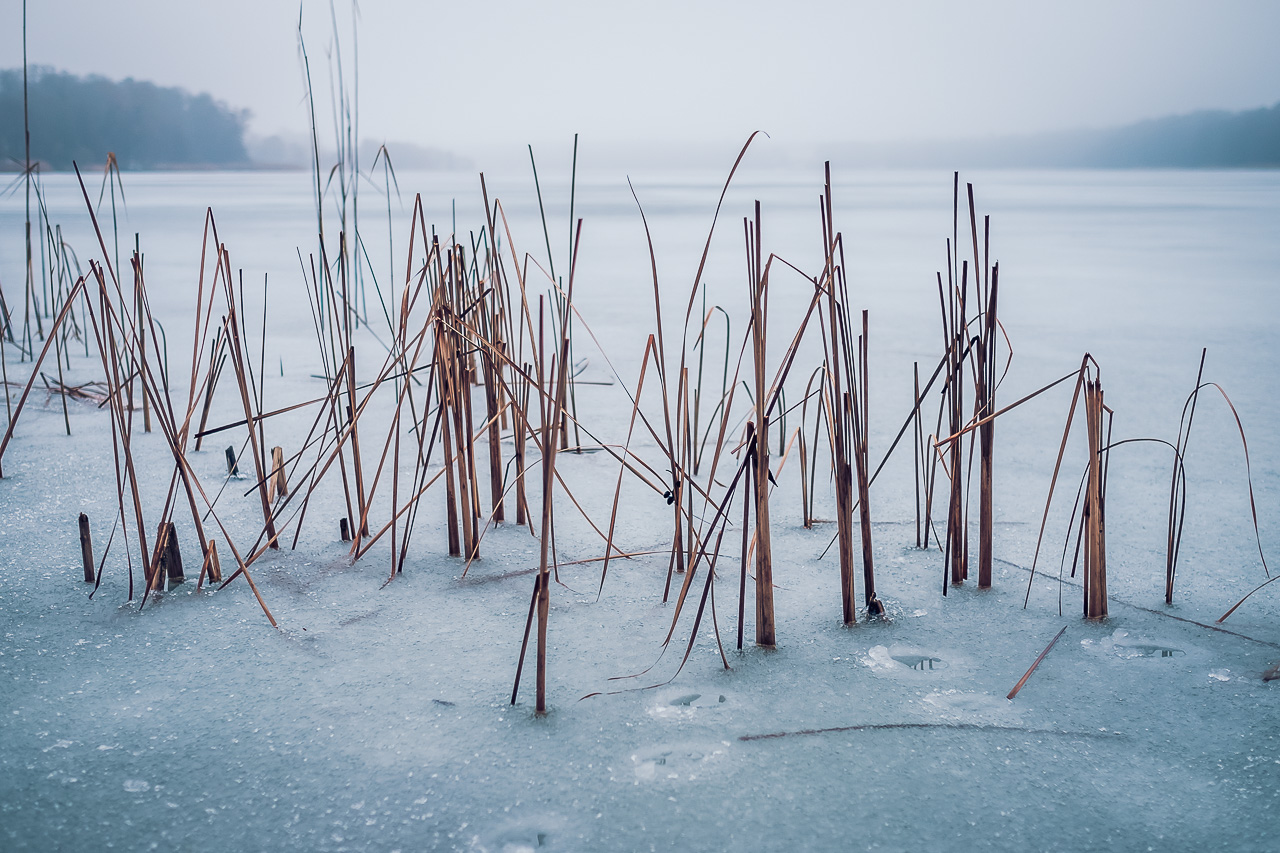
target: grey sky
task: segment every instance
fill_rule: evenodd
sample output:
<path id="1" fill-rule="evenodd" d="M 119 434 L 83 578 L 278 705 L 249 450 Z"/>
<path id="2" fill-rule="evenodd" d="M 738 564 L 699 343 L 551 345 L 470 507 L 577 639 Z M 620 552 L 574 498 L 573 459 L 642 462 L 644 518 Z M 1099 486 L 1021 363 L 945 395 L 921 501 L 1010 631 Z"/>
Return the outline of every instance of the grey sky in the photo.
<path id="1" fill-rule="evenodd" d="M 418 3 L 405 0 L 364 0 L 361 6 L 359 49 L 361 135 L 435 145 L 460 151 L 569 138 L 576 131 L 597 145 L 630 142 L 740 143 L 749 131 L 762 128 L 783 143 L 977 136 L 1113 124 L 1202 108 L 1243 109 L 1280 102 L 1280 2 L 1121 2 L 828 2 L 556 2 Z M 252 111 L 254 133 L 302 132 L 306 127 L 296 33 L 299 5 L 291 0 L 225 0 L 207 5 L 176 0 L 29 0 L 29 60 L 74 72 L 143 79 L 203 92 Z M 327 50 L 331 37 L 328 0 L 304 0 L 304 24 L 322 115 L 328 116 Z M 0 68 L 21 64 L 21 0 L 0 0 Z M 353 68 L 350 0 L 335 0 L 348 76 Z"/>

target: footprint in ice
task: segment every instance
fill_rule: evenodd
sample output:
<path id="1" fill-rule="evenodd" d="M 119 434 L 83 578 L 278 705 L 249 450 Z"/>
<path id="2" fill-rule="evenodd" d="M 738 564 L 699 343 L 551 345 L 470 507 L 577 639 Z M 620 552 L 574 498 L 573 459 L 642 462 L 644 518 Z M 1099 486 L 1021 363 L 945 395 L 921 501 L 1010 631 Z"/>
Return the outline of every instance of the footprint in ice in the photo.
<path id="1" fill-rule="evenodd" d="M 948 665 L 943 659 L 927 655 L 912 654 L 891 655 L 894 660 L 910 669 L 922 672 L 929 672 L 946 669 Z"/>
<path id="2" fill-rule="evenodd" d="M 1126 659 L 1154 657 L 1165 658 L 1182 656 L 1186 653 L 1178 648 L 1149 643 L 1127 642 L 1117 642 L 1114 646 L 1117 655 Z"/>
<path id="3" fill-rule="evenodd" d="M 674 780 L 694 780 L 711 769 L 725 753 L 727 747 L 722 743 L 707 744 L 694 743 L 690 744 L 669 744 L 646 748 L 630 755 L 637 781 Z"/>
<path id="4" fill-rule="evenodd" d="M 890 647 L 879 645 L 871 647 L 859 660 L 874 672 L 893 677 L 911 679 L 917 677 L 908 672 L 921 673 L 926 677 L 951 669 L 950 655 L 944 657 L 930 650 L 908 645 L 896 644 Z M 966 668 L 962 661 L 960 671 L 962 675 Z"/>
<path id="5" fill-rule="evenodd" d="M 1133 660 L 1151 658 L 1166 658 L 1183 657 L 1189 653 L 1183 648 L 1164 642 L 1159 638 L 1154 639 L 1142 636 L 1131 636 L 1127 630 L 1117 628 L 1111 635 L 1095 640 L 1081 640 L 1082 647 L 1096 653 L 1113 655 L 1124 660 Z M 1193 646 L 1191 653 L 1198 657 L 1202 657 Z"/>
<path id="6" fill-rule="evenodd" d="M 728 698 L 724 693 L 683 693 L 660 696 L 658 700 L 649 710 L 649 714 L 658 719 L 690 719 L 705 711 L 722 708 L 728 703 Z"/>
<path id="7" fill-rule="evenodd" d="M 571 833 L 566 832 L 566 822 L 555 814 L 534 816 L 524 819 L 509 820 L 494 828 L 475 837 L 472 841 L 471 848 L 482 853 L 552 853 L 569 849 L 564 839 L 571 837 Z"/>

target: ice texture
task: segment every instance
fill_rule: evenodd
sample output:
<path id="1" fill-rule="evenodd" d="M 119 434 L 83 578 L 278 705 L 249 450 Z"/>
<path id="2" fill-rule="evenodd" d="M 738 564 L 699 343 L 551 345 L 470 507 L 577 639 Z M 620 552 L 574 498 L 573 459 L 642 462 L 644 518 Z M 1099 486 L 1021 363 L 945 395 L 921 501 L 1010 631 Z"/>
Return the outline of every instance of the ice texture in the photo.
<path id="1" fill-rule="evenodd" d="M 1026 609 L 1030 564 L 1070 391 L 1046 395 L 1000 421 L 996 437 L 995 588 L 944 588 L 941 554 L 916 550 L 910 450 L 894 458 L 872 489 L 877 587 L 890 617 L 843 626 L 828 523 L 803 529 L 795 469 L 784 470 L 771 504 L 779 648 L 751 646 L 750 601 L 746 649 L 735 650 L 737 546 L 726 543 L 715 604 L 729 670 L 724 670 L 708 618 L 677 676 L 691 622 L 686 613 L 664 655 L 673 606 L 662 602 L 665 554 L 614 561 L 598 601 L 599 563 L 564 565 L 551 593 L 548 716 L 534 716 L 529 664 L 517 706 L 508 704 L 537 559 L 537 542 L 511 522 L 489 532 L 471 569 L 444 555 L 442 498 L 429 491 L 404 574 L 389 583 L 386 543 L 352 566 L 338 537 L 339 490 L 318 492 L 297 548 L 268 555 L 252 570 L 281 628 L 271 628 L 244 582 L 197 593 L 191 581 L 140 608 L 127 600 L 125 544 L 118 534 L 94 599 L 81 579 L 76 514 L 89 513 L 100 557 L 116 510 L 108 414 L 90 404 L 72 404 L 67 438 L 59 405 L 37 391 L 2 462 L 0 520 L 0 850 L 445 850 L 468 851 L 818 850 L 1275 851 L 1280 833 L 1280 711 L 1263 673 L 1280 659 L 1280 584 L 1262 590 L 1222 626 L 1213 621 L 1265 576 L 1257 556 L 1235 420 L 1220 402 L 1202 398 L 1187 458 L 1189 507 L 1175 604 L 1163 604 L 1165 514 L 1172 459 L 1157 446 L 1133 445 L 1113 454 L 1108 505 L 1110 617 L 1096 624 L 1081 619 L 1079 586 L 1059 566 L 1071 495 L 1059 495 Z M 1275 555 L 1280 504 L 1280 174 L 1116 172 L 965 174 L 992 220 L 992 254 L 1001 261 L 1001 313 L 1017 354 L 999 399 L 1006 403 L 1075 368 L 1086 349 L 1101 363 L 1118 435 L 1172 439 L 1204 345 L 1210 348 L 1206 375 L 1230 391 L 1249 435 L 1262 546 Z M 204 206 L 211 204 L 251 300 L 270 273 L 267 396 L 279 407 L 316 396 L 315 353 L 297 263 L 316 243 L 306 175 L 125 175 L 129 202 L 122 233 L 140 232 L 155 311 L 166 322 L 176 397 L 182 398 Z M 871 456 L 878 461 L 911 405 L 911 363 L 932 367 L 938 356 L 935 277 L 951 227 L 950 173 L 843 173 L 836 163 L 836 222 L 847 238 L 853 301 L 871 308 Z M 645 235 L 621 175 L 579 175 L 576 215 L 585 217 L 575 298 L 623 380 L 633 385 L 653 316 Z M 762 198 L 767 248 L 817 271 L 819 168 L 745 173 L 729 196 L 709 262 L 709 298 L 742 319 L 741 218 Z M 670 331 L 678 324 L 724 174 L 636 176 L 658 254 Z M 670 540 L 667 503 L 628 480 L 616 539 L 629 550 L 662 550 Z M 454 197 L 460 224 L 481 222 L 476 182 L 469 177 L 401 175 L 446 233 Z M 557 467 L 597 523 L 607 517 L 618 467 L 604 454 L 564 454 Z M 578 409 L 606 441 L 624 438 L 629 404 L 618 383 L 577 387 Z M 543 240 L 529 178 L 489 174 L 524 252 Z M 97 253 L 73 177 L 45 175 L 51 213 L 86 258 Z M 0 275 L 12 310 L 21 280 L 21 196 L 0 196 Z M 600 557 L 602 544 L 566 501 L 557 504 L 556 544 L 562 562 Z M 154 514 L 173 464 L 159 434 L 137 434 L 134 449 Z M 245 482 L 233 481 L 217 506 L 236 538 L 252 542 L 261 516 Z M 803 310 L 804 281 L 779 277 L 770 316 L 782 329 Z M 226 473 L 223 449 L 242 433 L 189 454 L 202 482 L 219 488 Z M 567 180 L 543 178 L 551 222 L 567 221 Z M 299 442 L 306 414 L 271 421 L 267 444 Z M 1013 702 L 1004 697 L 1062 625 L 1068 630 Z M 582 336 L 589 378 L 610 382 L 613 374 Z M 94 362 L 72 348 L 71 379 L 95 379 Z M 194 534 L 178 513 L 179 537 L 194 580 Z M 834 512 L 829 482 L 819 475 L 818 517 Z M 1084 460 L 1073 443 L 1062 476 L 1073 484 Z M 238 418 L 231 395 L 217 402 L 213 423 Z M 361 334 L 362 365 L 376 366 L 376 343 Z M 369 255 L 382 265 L 387 247 L 369 232 Z M 10 381 L 26 377 L 9 347 Z"/>

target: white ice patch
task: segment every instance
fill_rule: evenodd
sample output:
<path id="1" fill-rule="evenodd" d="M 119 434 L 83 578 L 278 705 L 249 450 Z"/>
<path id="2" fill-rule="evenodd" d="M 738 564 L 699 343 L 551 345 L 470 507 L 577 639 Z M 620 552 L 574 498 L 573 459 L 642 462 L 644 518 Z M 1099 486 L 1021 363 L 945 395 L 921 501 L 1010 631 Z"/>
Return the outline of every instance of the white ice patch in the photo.
<path id="1" fill-rule="evenodd" d="M 1213 670 L 1208 673 L 1208 678 L 1221 682 L 1228 682 L 1231 680 L 1230 669 L 1220 669 L 1218 670 Z"/>
<path id="2" fill-rule="evenodd" d="M 888 648 L 882 645 L 876 645 L 869 649 L 866 654 L 860 656 L 860 662 L 875 672 L 886 673 L 891 673 L 901 668 L 900 664 L 894 660 Z"/>
<path id="3" fill-rule="evenodd" d="M 648 714 L 655 719 L 670 720 L 687 720 L 724 707 L 728 700 L 726 694 L 714 692 L 708 693 L 686 692 L 677 694 L 664 695 L 657 703 L 648 709 Z"/>
<path id="4" fill-rule="evenodd" d="M 141 793 L 150 790 L 150 785 L 147 781 L 139 779 L 126 779 L 123 783 L 124 790 L 131 793 Z"/>

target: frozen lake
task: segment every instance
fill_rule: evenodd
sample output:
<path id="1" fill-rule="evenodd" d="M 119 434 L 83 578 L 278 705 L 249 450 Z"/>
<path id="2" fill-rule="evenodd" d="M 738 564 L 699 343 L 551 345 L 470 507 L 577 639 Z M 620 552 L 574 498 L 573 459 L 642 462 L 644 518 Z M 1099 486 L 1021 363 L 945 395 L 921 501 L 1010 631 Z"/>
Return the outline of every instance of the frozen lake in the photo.
<path id="1" fill-rule="evenodd" d="M 116 503 L 107 412 L 74 404 L 66 437 L 59 403 L 37 390 L 4 457 L 0 526 L 0 849 L 574 850 L 723 849 L 1275 850 L 1280 829 L 1280 715 L 1263 671 L 1280 660 L 1280 583 L 1261 591 L 1220 627 L 1214 620 L 1266 577 L 1257 553 L 1239 431 L 1221 398 L 1202 397 L 1187 458 L 1188 511 L 1175 604 L 1162 603 L 1169 451 L 1139 444 L 1113 453 L 1107 510 L 1110 617 L 1098 623 L 1081 620 L 1079 587 L 1056 580 L 1071 494 L 1060 494 L 1047 533 L 1049 558 L 1024 610 L 1028 571 L 1071 390 L 1061 387 L 1001 419 L 996 441 L 996 588 L 942 590 L 942 555 L 916 550 L 910 448 L 893 459 L 872 491 L 878 590 L 891 619 L 842 627 L 834 559 L 817 560 L 834 531 L 800 526 L 799 487 L 788 468 L 772 500 L 779 649 L 730 652 L 727 672 L 705 626 L 684 671 L 664 686 L 581 699 L 588 694 L 656 684 L 673 676 L 689 625 L 646 677 L 615 682 L 655 663 L 672 614 L 661 599 L 667 561 L 661 554 L 615 564 L 598 601 L 599 564 L 567 566 L 552 593 L 549 716 L 535 719 L 528 680 L 516 708 L 508 704 L 538 544 L 514 524 L 491 530 L 467 578 L 443 545 L 443 509 L 434 494 L 403 575 L 386 586 L 386 545 L 351 567 L 337 536 L 338 494 L 322 495 L 297 547 L 259 561 L 253 576 L 281 626 L 272 630 L 245 584 L 197 594 L 191 582 L 141 610 L 126 601 L 127 568 L 117 547 L 92 602 L 80 577 L 76 514 L 90 514 L 100 550 Z M 1098 359 L 1117 438 L 1173 438 L 1205 346 L 1205 377 L 1228 391 L 1247 433 L 1262 549 L 1280 569 L 1280 172 L 968 172 L 1000 266 L 1001 314 L 1015 353 L 999 402 L 1007 403 L 1076 368 L 1084 351 Z M 206 206 L 258 312 L 267 275 L 266 389 L 269 409 L 317 396 L 316 349 L 298 261 L 316 246 L 311 178 L 304 173 L 127 174 L 119 227 L 122 259 L 138 233 L 154 310 L 165 326 L 175 374 L 185 374 Z M 834 165 L 835 222 L 846 238 L 853 301 L 871 312 L 871 457 L 878 462 L 911 406 L 913 361 L 927 374 L 941 355 L 936 282 L 953 222 L 950 172 L 847 172 Z M 624 175 L 598 173 L 583 161 L 573 214 L 584 219 L 574 300 L 620 376 L 632 387 L 654 322 L 648 248 Z M 740 335 L 746 307 L 742 219 L 761 200 L 765 248 L 815 274 L 821 265 L 820 169 L 755 171 L 749 155 L 725 202 L 707 266 L 708 304 L 722 304 Z M 653 235 L 669 336 L 677 333 L 725 174 L 632 175 Z M 479 232 L 484 212 L 475 175 L 401 174 L 389 246 L 380 175 L 361 187 L 361 231 L 378 281 L 400 276 L 413 192 L 440 234 Z M 490 197 L 502 199 L 518 249 L 568 268 L 569 175 L 540 161 L 547 238 L 528 174 L 487 174 Z M 661 549 L 670 538 L 670 513 L 663 500 L 628 486 L 617 538 L 627 550 Z M 49 214 L 84 262 L 101 256 L 73 175 L 45 177 Z M 593 517 L 606 519 L 618 466 L 605 455 L 564 455 L 558 467 Z M 22 189 L 0 198 L 0 287 L 21 325 Z M 630 404 L 617 383 L 577 388 L 580 417 L 607 441 L 622 441 Z M 604 550 L 590 528 L 557 503 L 556 541 L 562 561 L 592 559 Z M 802 278 L 778 276 L 769 321 L 782 330 L 798 323 L 813 289 Z M 160 436 L 136 437 L 142 470 L 154 470 L 159 503 L 173 463 Z M 262 526 L 251 497 L 229 494 L 220 508 L 247 545 Z M 736 623 L 735 572 L 717 587 L 719 627 L 728 644 Z M 190 456 L 203 481 L 223 484 L 222 442 Z M 1063 625 L 1068 631 L 1013 702 L 1004 696 Z M 580 334 L 585 380 L 610 381 L 606 359 Z M 309 420 L 273 419 L 267 444 L 289 444 Z M 382 353 L 367 330 L 357 338 L 370 379 Z M 794 375 L 807 378 L 818 362 L 818 341 L 803 346 Z M 1062 476 L 1073 484 L 1084 462 L 1083 445 L 1072 444 Z M 71 361 L 75 381 L 99 378 L 82 352 Z M 234 421 L 237 401 L 225 395 L 210 422 Z M 830 483 L 819 480 L 818 516 L 834 512 Z M 11 383 L 30 371 L 6 344 Z"/>

